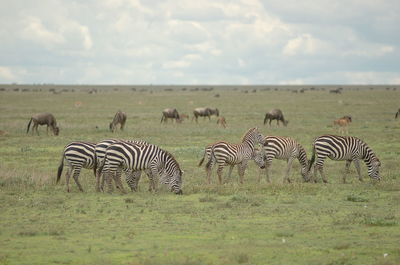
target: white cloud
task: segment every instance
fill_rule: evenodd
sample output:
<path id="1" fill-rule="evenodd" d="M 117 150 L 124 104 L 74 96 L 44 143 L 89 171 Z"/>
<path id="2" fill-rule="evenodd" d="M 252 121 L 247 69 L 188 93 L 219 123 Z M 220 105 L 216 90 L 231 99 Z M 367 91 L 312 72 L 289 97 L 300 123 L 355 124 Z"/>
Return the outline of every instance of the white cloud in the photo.
<path id="1" fill-rule="evenodd" d="M 0 66 L 0 79 L 2 79 L 8 81 L 15 81 L 16 77 L 8 67 L 4 67 Z"/>
<path id="2" fill-rule="evenodd" d="M 400 51 L 400 37 L 396 25 L 400 25 L 400 7 L 395 0 L 366 0 L 361 3 L 357 0 L 338 0 L 333 3 L 326 0 L 285 1 L 271 0 L 206 0 L 202 1 L 174 0 L 102 0 L 97 2 L 83 1 L 42 0 L 40 7 L 34 0 L 26 0 L 23 7 L 11 1 L 7 6 L 7 11 L 0 11 L 0 37 L 2 41 L 0 48 L 0 59 L 3 68 L 10 69 L 11 73 L 1 69 L 0 82 L 12 82 L 11 78 L 25 83 L 46 82 L 73 83 L 77 82 L 96 83 L 230 83 L 250 84 L 255 83 L 330 83 L 370 81 L 389 82 L 398 82 Z"/>

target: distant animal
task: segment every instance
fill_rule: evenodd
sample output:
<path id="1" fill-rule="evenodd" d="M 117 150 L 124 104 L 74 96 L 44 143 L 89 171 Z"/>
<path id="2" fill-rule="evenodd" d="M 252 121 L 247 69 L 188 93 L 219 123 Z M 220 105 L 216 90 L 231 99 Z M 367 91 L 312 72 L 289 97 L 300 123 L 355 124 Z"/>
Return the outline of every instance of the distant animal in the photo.
<path id="1" fill-rule="evenodd" d="M 152 189 L 157 190 L 155 183 L 155 179 L 169 186 L 170 190 L 177 194 L 183 194 L 182 189 L 182 176 L 183 172 L 175 158 L 168 152 L 163 150 L 157 146 L 153 145 L 138 145 L 125 142 L 121 142 L 110 145 L 106 150 L 104 161 L 103 165 L 99 169 L 102 173 L 108 175 L 106 178 L 111 179 L 118 169 L 132 171 L 151 170 L 150 177 L 154 178 L 152 182 L 153 186 Z M 123 191 L 122 183 L 120 182 L 116 184 Z M 109 192 L 112 192 L 112 185 L 109 185 Z M 135 183 L 135 180 L 130 180 Z"/>
<path id="2" fill-rule="evenodd" d="M 90 169 L 94 169 L 95 161 L 95 144 L 88 142 L 80 142 L 74 141 L 65 146 L 62 156 L 60 164 L 58 168 L 57 177 L 57 184 L 60 180 L 65 160 L 69 168 L 66 174 L 66 178 L 67 192 L 70 192 L 70 188 L 69 184 L 71 173 L 80 191 L 83 192 L 84 190 L 79 182 L 79 178 L 80 172 L 82 168 Z M 93 174 L 97 175 L 96 174 L 95 169 Z"/>
<path id="3" fill-rule="evenodd" d="M 8 133 L 6 131 L 2 130 L 0 130 L 0 136 L 6 136 Z"/>
<path id="4" fill-rule="evenodd" d="M 343 89 L 339 88 L 337 89 L 333 89 L 329 91 L 330 93 L 335 94 L 341 94 L 341 90 Z"/>
<path id="5" fill-rule="evenodd" d="M 395 115 L 395 119 L 397 119 L 400 115 L 400 107 L 399 109 L 396 113 Z"/>
<path id="6" fill-rule="evenodd" d="M 76 108 L 80 108 L 81 107 L 83 103 L 80 101 L 76 101 L 74 105 Z"/>
<path id="7" fill-rule="evenodd" d="M 297 141 L 292 138 L 288 137 L 272 136 L 266 136 L 265 141 L 263 145 L 265 156 L 265 171 L 268 183 L 272 182 L 271 181 L 269 171 L 273 159 L 287 160 L 287 168 L 285 174 L 283 178 L 283 183 L 286 181 L 291 182 L 289 178 L 290 169 L 291 169 L 293 161 L 297 158 L 300 163 L 301 167 L 301 174 L 304 180 L 308 180 L 308 166 L 309 162 L 307 159 L 306 151 Z M 261 176 L 259 175 L 258 181 L 260 182 Z"/>
<path id="8" fill-rule="evenodd" d="M 214 164 L 218 165 L 217 173 L 219 181 L 219 184 L 222 184 L 222 174 L 223 170 L 226 165 L 230 165 L 229 177 L 235 164 L 238 165 L 238 171 L 240 179 L 240 183 L 243 183 L 244 174 L 247 167 L 248 160 L 255 159 L 257 154 L 256 155 L 255 148 L 256 144 L 262 144 L 264 141 L 264 137 L 260 133 L 257 128 L 253 128 L 248 130 L 242 138 L 242 142 L 238 144 L 231 144 L 223 141 L 219 142 L 213 144 L 211 148 L 211 153 L 208 161 L 206 165 L 207 178 L 210 185 L 211 181 L 211 171 Z M 256 163 L 262 168 L 264 167 L 264 163 L 262 157 L 257 157 Z"/>
<path id="9" fill-rule="evenodd" d="M 217 123 L 218 124 L 224 128 L 226 128 L 226 119 L 222 116 L 218 118 Z"/>
<path id="10" fill-rule="evenodd" d="M 354 162 L 358 175 L 360 181 L 364 180 L 361 175 L 359 161 L 363 160 L 367 166 L 369 175 L 371 179 L 380 180 L 379 171 L 381 164 L 377 157 L 370 147 L 368 147 L 366 143 L 357 137 L 329 135 L 322 135 L 314 140 L 312 148 L 312 156 L 309 165 L 309 172 L 315 160 L 313 177 L 309 179 L 316 181 L 317 173 L 318 170 L 323 180 L 326 184 L 327 180 L 323 170 L 324 161 L 328 157 L 333 160 L 346 160 L 345 174 L 343 176 L 343 182 L 345 183 L 351 162 Z"/>
<path id="11" fill-rule="evenodd" d="M 57 123 L 55 117 L 50 113 L 38 113 L 40 114 L 33 115 L 30 120 L 28 124 L 27 130 L 27 134 L 29 132 L 30 126 L 33 120 L 32 135 L 36 129 L 37 135 L 39 135 L 38 129 L 38 125 L 47 125 L 47 135 L 48 133 L 48 128 L 50 127 L 53 133 L 56 137 L 59 133 L 59 127 L 57 127 Z"/>
<path id="12" fill-rule="evenodd" d="M 176 122 L 179 122 L 180 118 L 180 116 L 178 112 L 175 108 L 167 108 L 162 111 L 162 116 L 160 124 L 161 123 L 164 121 L 166 123 L 168 119 L 175 119 Z"/>
<path id="13" fill-rule="evenodd" d="M 98 170 L 103 164 L 106 151 L 106 149 L 114 143 L 125 142 L 141 145 L 149 145 L 149 143 L 145 141 L 141 140 L 125 140 L 111 139 L 107 139 L 97 143 L 95 146 L 96 162 L 95 168 L 96 172 L 96 191 L 104 190 L 103 189 L 105 179 L 104 176 L 101 180 L 101 186 L 100 183 L 101 172 L 102 171 Z M 136 191 L 136 188 L 138 183 L 134 183 L 128 182 L 128 176 L 127 178 L 128 186 L 130 187 L 132 191 Z M 121 182 L 120 177 L 122 172 L 119 169 L 116 173 L 115 179 L 116 178 L 120 179 L 115 182 L 117 183 Z M 141 173 L 140 170 L 138 173 L 126 172 L 124 173 L 127 174 L 136 174 L 139 176 L 136 176 L 136 180 L 139 181 Z M 107 182 L 111 182 L 111 178 L 110 180 L 107 180 Z"/>
<path id="14" fill-rule="evenodd" d="M 182 123 L 185 119 L 189 119 L 189 115 L 185 114 L 181 114 L 179 119 L 177 121 L 178 123 Z"/>
<path id="15" fill-rule="evenodd" d="M 197 123 L 198 121 L 198 117 L 208 117 L 210 121 L 210 117 L 213 115 L 219 116 L 219 112 L 218 108 L 213 109 L 208 107 L 204 107 L 206 108 L 198 108 L 194 109 L 193 114 L 192 120 L 195 119 Z"/>
<path id="16" fill-rule="evenodd" d="M 114 117 L 112 121 L 109 125 L 109 128 L 111 132 L 114 132 L 116 129 L 116 127 L 119 123 L 120 125 L 120 130 L 123 130 L 126 122 L 127 117 L 125 113 L 118 110 Z"/>
<path id="17" fill-rule="evenodd" d="M 285 119 L 281 110 L 279 109 L 273 109 L 267 113 L 266 114 L 264 120 L 264 126 L 269 119 L 269 125 L 271 125 L 271 121 L 273 120 L 277 120 L 277 125 L 279 125 L 279 121 L 281 121 L 282 122 L 284 126 L 288 126 L 287 125 L 289 121 Z"/>
<path id="18" fill-rule="evenodd" d="M 348 126 L 352 121 L 352 117 L 347 115 L 340 118 L 341 119 L 336 120 L 333 122 L 334 126 L 338 129 L 338 132 L 343 134 L 344 133 L 348 134 Z"/>

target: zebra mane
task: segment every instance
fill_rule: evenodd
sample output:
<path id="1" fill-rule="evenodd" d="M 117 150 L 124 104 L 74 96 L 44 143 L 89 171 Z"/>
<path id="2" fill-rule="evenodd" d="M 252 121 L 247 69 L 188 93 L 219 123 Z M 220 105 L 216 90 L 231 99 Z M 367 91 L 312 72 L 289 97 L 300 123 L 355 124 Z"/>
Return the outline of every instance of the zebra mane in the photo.
<path id="1" fill-rule="evenodd" d="M 252 132 L 258 129 L 256 128 L 258 127 L 256 127 L 249 129 L 242 137 L 241 142 L 243 142 L 248 135 Z"/>
<path id="2" fill-rule="evenodd" d="M 162 149 L 168 157 L 172 159 L 175 163 L 180 171 L 182 171 L 180 168 L 180 166 L 176 159 L 175 158 L 171 153 L 167 151 Z"/>

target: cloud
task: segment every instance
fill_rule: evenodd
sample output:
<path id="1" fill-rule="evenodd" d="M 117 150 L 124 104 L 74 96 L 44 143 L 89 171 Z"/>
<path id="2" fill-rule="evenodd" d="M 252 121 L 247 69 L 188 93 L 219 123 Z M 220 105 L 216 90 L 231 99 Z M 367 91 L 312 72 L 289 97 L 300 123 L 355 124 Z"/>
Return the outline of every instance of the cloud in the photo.
<path id="1" fill-rule="evenodd" d="M 4 67 L 0 66 L 0 78 L 7 81 L 15 81 L 16 77 L 8 67 Z"/>
<path id="2" fill-rule="evenodd" d="M 395 0 L 366 0 L 360 4 L 359 0 L 318 1 L 238 0 L 234 1 L 222 0 L 187 1 L 183 0 L 119 0 L 83 1 L 42 0 L 40 7 L 34 0 L 26 0 L 23 6 L 14 2 L 7 3 L 7 10 L 0 10 L 0 37 L 2 41 L 0 48 L 0 59 L 2 66 L 12 72 L 3 71 L 0 82 L 13 82 L 9 78 L 28 83 L 111 83 L 196 84 L 201 83 L 234 84 L 311 83 L 372 82 L 399 82 L 400 38 L 397 27 L 400 23 L 400 7 Z"/>

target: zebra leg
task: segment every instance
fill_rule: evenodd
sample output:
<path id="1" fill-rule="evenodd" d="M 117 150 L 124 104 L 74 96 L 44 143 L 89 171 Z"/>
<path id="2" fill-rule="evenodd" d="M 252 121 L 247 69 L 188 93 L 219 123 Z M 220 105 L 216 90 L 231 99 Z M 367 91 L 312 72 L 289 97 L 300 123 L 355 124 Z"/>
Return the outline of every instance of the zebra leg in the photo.
<path id="1" fill-rule="evenodd" d="M 346 160 L 345 171 L 344 175 L 343 176 L 343 183 L 347 183 L 346 182 L 347 175 L 348 175 L 350 170 L 349 169 L 352 161 L 350 160 Z"/>
<path id="2" fill-rule="evenodd" d="M 359 180 L 359 181 L 363 181 L 363 178 L 361 174 L 359 160 L 354 160 L 354 164 L 356 168 L 358 174 Z"/>
<path id="3" fill-rule="evenodd" d="M 230 179 L 232 171 L 234 167 L 234 165 L 230 165 L 229 171 L 228 174 L 228 179 Z"/>
<path id="4" fill-rule="evenodd" d="M 80 191 L 82 192 L 84 191 L 80 183 L 79 182 L 79 177 L 81 169 L 81 167 L 75 167 L 73 175 L 73 177 Z"/>
<path id="5" fill-rule="evenodd" d="M 72 168 L 70 165 L 66 173 L 66 180 L 67 192 L 70 192 L 70 188 L 69 183 L 71 174 Z"/>
<path id="6" fill-rule="evenodd" d="M 114 189 L 113 187 L 112 178 L 111 174 L 113 174 L 113 172 L 108 172 L 104 174 L 103 175 L 103 183 L 101 184 L 104 184 L 104 178 L 107 183 L 108 189 L 108 193 L 112 193 Z"/>
<path id="7" fill-rule="evenodd" d="M 116 186 L 122 193 L 126 193 L 126 192 L 123 186 L 121 179 L 122 169 L 120 168 L 118 168 L 115 175 L 114 176 L 114 180 L 116 184 Z"/>
<path id="8" fill-rule="evenodd" d="M 271 183 L 271 180 L 269 172 L 271 165 L 271 161 L 267 161 L 266 163 L 265 170 L 266 178 L 268 183 Z"/>
<path id="9" fill-rule="evenodd" d="M 100 170 L 97 170 L 96 175 L 96 191 L 99 192 L 100 192 L 100 180 L 101 174 Z M 103 189 L 103 186 L 102 187 Z"/>
<path id="10" fill-rule="evenodd" d="M 247 167 L 247 160 L 246 162 L 242 162 L 239 164 L 238 165 L 238 171 L 240 179 L 240 183 L 243 184 L 244 178 L 244 174 Z"/>
<path id="11" fill-rule="evenodd" d="M 285 175 L 283 181 L 284 184 L 287 179 L 288 183 L 290 183 L 291 182 L 289 178 L 289 174 L 291 169 L 294 158 L 292 157 L 290 157 L 287 162 L 287 167 Z"/>
<path id="12" fill-rule="evenodd" d="M 213 162 L 212 161 L 208 168 L 206 165 L 206 169 L 208 184 L 211 184 L 211 177 L 213 165 Z"/>
<path id="13" fill-rule="evenodd" d="M 224 167 L 224 165 L 220 164 L 222 165 L 218 165 L 217 173 L 220 186 L 221 184 L 222 186 L 222 179 L 223 181 L 222 176 L 222 175 Z M 210 177 L 209 179 L 209 184 L 210 182 Z"/>

